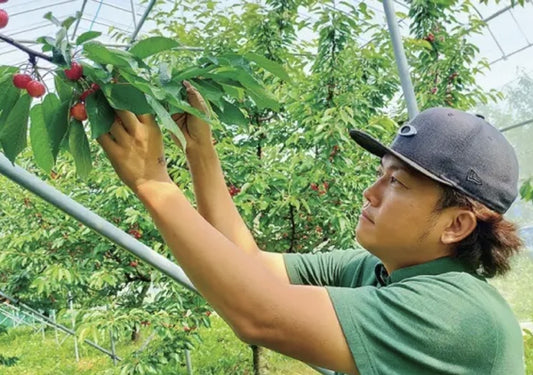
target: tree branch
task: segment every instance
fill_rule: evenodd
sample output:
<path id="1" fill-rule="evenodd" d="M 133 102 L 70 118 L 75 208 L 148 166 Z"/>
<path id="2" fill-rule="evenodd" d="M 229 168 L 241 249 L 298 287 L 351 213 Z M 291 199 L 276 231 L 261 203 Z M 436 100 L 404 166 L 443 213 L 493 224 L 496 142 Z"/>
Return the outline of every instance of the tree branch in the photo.
<path id="1" fill-rule="evenodd" d="M 13 39 L 3 34 L 0 34 L 0 40 L 2 40 L 7 43 L 12 45 L 17 48 L 28 54 L 32 63 L 32 65 L 37 57 L 45 60 L 50 62 L 54 62 L 52 57 L 37 51 L 35 51 L 17 42 Z"/>

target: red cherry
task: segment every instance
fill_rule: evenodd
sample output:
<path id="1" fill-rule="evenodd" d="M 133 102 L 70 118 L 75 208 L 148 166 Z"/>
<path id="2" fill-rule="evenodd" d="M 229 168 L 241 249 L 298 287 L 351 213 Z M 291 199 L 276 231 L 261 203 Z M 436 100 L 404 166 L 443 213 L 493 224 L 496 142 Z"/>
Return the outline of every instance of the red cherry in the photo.
<path id="1" fill-rule="evenodd" d="M 95 92 L 91 89 L 89 89 L 85 91 L 81 94 L 80 99 L 80 101 L 85 101 L 88 96 L 94 93 Z"/>
<path id="2" fill-rule="evenodd" d="M 38 81 L 32 80 L 27 85 L 26 89 L 30 96 L 36 98 L 40 97 L 44 95 L 46 91 L 45 87 L 42 83 Z"/>
<path id="3" fill-rule="evenodd" d="M 318 191 L 318 185 L 315 183 L 311 183 L 310 186 L 311 189 L 315 191 Z"/>
<path id="4" fill-rule="evenodd" d="M 91 86 L 91 90 L 95 91 L 94 92 L 99 90 L 100 88 L 100 86 L 98 84 L 94 83 L 92 83 Z"/>
<path id="5" fill-rule="evenodd" d="M 77 103 L 77 104 L 73 106 L 70 110 L 70 116 L 79 121 L 83 121 L 87 120 L 87 113 L 85 108 L 85 104 L 81 103 Z"/>
<path id="6" fill-rule="evenodd" d="M 0 29 L 6 27 L 7 23 L 8 25 L 9 18 L 8 13 L 4 10 L 0 9 Z"/>
<path id="7" fill-rule="evenodd" d="M 82 77 L 83 73 L 83 68 L 79 63 L 75 62 L 74 61 L 71 65 L 70 69 L 68 69 L 64 70 L 66 76 L 69 80 L 76 81 L 80 79 Z"/>
<path id="8" fill-rule="evenodd" d="M 18 73 L 19 74 L 14 74 L 13 78 L 13 82 L 14 86 L 20 89 L 26 89 L 29 82 L 32 81 L 32 77 L 30 75 L 26 74 L 22 74 Z"/>
<path id="9" fill-rule="evenodd" d="M 131 261 L 129 264 L 130 266 L 135 268 L 136 267 L 138 266 L 138 262 L 136 261 Z"/>

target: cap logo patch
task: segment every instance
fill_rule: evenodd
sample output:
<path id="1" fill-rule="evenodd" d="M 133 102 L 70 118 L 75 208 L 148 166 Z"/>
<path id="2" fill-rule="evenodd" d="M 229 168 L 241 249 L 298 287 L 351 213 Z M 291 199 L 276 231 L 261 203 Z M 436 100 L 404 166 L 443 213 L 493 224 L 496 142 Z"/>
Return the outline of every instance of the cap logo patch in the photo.
<path id="1" fill-rule="evenodd" d="M 407 124 L 401 127 L 398 132 L 399 135 L 409 137 L 409 136 L 413 136 L 417 134 L 417 132 L 416 128 L 411 125 Z"/>
<path id="2" fill-rule="evenodd" d="M 467 175 L 466 180 L 473 183 L 478 185 L 482 185 L 482 183 L 481 179 L 476 172 L 472 169 L 470 169 Z"/>

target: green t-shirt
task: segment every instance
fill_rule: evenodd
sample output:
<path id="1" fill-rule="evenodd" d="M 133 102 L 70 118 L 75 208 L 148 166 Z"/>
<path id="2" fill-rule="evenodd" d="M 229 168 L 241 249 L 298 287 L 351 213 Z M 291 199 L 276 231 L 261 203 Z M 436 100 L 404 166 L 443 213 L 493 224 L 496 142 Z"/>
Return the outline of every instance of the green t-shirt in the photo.
<path id="1" fill-rule="evenodd" d="M 448 257 L 437 259 L 427 263 L 396 270 L 389 276 L 380 261 L 368 252 L 361 250 L 335 251 L 327 253 L 311 254 L 285 254 L 284 258 L 291 283 L 325 286 L 328 292 L 352 354 L 361 375 L 419 375 L 428 374 L 524 375 L 523 341 L 520 327 L 509 306 L 497 291 L 481 277 L 473 273 L 457 259 Z"/>

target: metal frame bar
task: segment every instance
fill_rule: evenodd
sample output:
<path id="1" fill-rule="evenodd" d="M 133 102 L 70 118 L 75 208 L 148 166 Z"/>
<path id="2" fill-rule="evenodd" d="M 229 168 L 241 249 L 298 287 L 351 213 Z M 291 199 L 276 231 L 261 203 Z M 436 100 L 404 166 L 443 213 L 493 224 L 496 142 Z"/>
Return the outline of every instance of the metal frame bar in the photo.
<path id="1" fill-rule="evenodd" d="M 411 120 L 419 113 L 414 91 L 409 72 L 409 68 L 404 50 L 399 28 L 394 9 L 393 1 L 389 0 L 383 0 L 383 5 L 391 38 L 392 43 L 401 83 L 403 93 L 406 101 L 409 117 Z"/>
<path id="2" fill-rule="evenodd" d="M 156 2 L 156 0 L 151 0 L 146 9 L 137 26 L 132 34 L 130 41 L 132 43 L 135 41 L 140 30 L 144 24 L 148 16 Z"/>
<path id="3" fill-rule="evenodd" d="M 513 129 L 523 126 L 533 123 L 533 119 L 530 119 L 525 121 L 500 129 L 499 128 L 500 132 L 504 132 Z"/>
<path id="4" fill-rule="evenodd" d="M 48 325 L 54 328 L 76 337 L 76 332 L 60 324 L 54 322 L 49 318 L 27 305 L 11 297 L 0 291 L 0 297 L 7 299 L 12 303 L 16 305 L 20 308 L 28 311 L 24 311 L 25 314 L 31 313 L 32 318 L 36 318 L 40 322 L 43 324 Z M 119 360 L 121 360 L 121 358 L 115 355 L 106 349 L 91 341 L 87 339 L 84 339 L 84 342 L 96 349 L 106 354 L 112 358 L 115 357 Z"/>
<path id="5" fill-rule="evenodd" d="M 80 14 L 76 22 L 73 32 L 71 36 L 71 39 L 74 40 L 75 36 L 82 18 L 85 10 L 86 5 L 88 1 L 89 0 L 83 0 L 82 6 L 81 7 Z"/>

